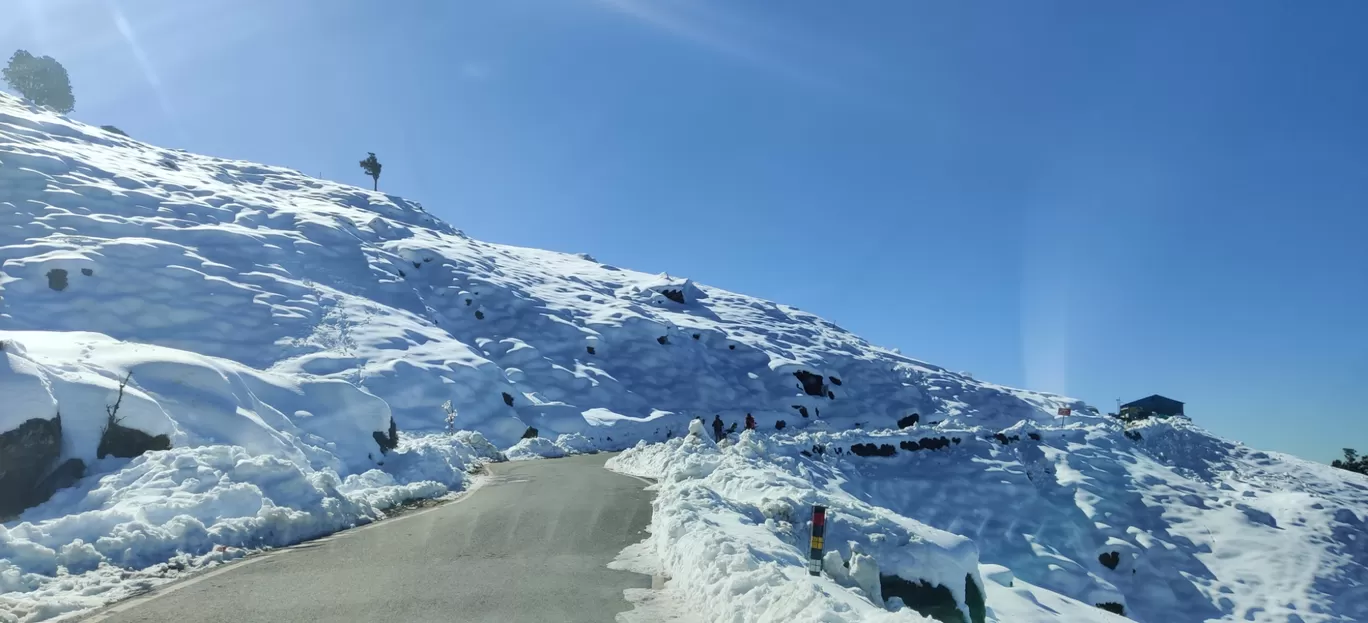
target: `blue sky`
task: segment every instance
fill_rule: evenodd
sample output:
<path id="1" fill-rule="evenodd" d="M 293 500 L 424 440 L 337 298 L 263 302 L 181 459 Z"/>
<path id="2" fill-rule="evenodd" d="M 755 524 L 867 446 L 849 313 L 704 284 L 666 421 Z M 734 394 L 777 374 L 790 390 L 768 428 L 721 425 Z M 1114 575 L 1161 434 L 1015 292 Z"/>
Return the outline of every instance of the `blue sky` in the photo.
<path id="1" fill-rule="evenodd" d="M 380 188 L 413 199 L 478 239 L 591 254 L 611 264 L 678 275 L 795 305 L 913 356 L 996 382 L 1074 395 L 1103 408 L 1156 392 L 1186 401 L 1193 419 L 1224 436 L 1326 462 L 1344 445 L 1368 446 L 1368 190 L 1368 39 L 1362 36 L 1368 4 L 1346 0 L 1315 2 L 1094 3 L 550 0 L 391 2 L 236 0 L 4 0 L 0 45 L 58 57 L 73 75 L 79 120 L 119 126 L 139 139 L 203 153 L 282 165 L 331 179 L 369 185 L 356 162 L 373 150 L 385 165 Z"/>

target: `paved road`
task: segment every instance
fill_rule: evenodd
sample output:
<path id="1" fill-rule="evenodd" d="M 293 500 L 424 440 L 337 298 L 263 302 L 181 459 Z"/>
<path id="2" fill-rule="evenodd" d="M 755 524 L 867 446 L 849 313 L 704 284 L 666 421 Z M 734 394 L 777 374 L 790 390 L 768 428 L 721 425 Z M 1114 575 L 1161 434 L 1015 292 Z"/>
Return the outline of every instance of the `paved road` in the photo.
<path id="1" fill-rule="evenodd" d="M 562 621 L 605 622 L 631 607 L 623 598 L 623 589 L 650 586 L 651 577 L 605 568 L 621 549 L 644 538 L 651 511 L 644 481 L 609 472 L 602 467 L 608 456 L 604 454 L 493 465 L 491 481 L 460 501 L 232 565 L 224 570 L 167 586 L 147 596 L 116 605 L 91 617 L 101 623 L 163 622 L 316 623 L 323 621 L 498 621 Z"/>

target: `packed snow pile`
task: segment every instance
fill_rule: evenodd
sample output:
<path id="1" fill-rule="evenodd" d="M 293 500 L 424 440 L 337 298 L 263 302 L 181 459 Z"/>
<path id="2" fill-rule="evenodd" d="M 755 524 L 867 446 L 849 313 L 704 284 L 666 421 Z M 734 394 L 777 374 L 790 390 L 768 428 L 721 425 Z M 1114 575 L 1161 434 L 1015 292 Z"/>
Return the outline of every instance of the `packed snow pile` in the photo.
<path id="1" fill-rule="evenodd" d="M 240 556 L 257 549 L 287 545 L 379 519 L 396 504 L 465 489 L 470 466 L 499 457 L 498 450 L 477 433 L 411 435 L 391 445 L 389 408 L 383 401 L 344 381 L 273 374 L 224 360 L 160 346 L 122 342 L 100 334 L 0 331 L 0 391 L 5 399 L 2 415 L 11 432 L 36 427 L 48 434 L 38 443 L 21 444 L 10 432 L 0 436 L 5 467 L 0 476 L 8 486 L 27 473 L 34 480 L 5 498 L 6 505 L 37 488 L 42 490 L 21 517 L 0 527 L 0 620 L 38 620 L 89 608 L 173 578 L 180 572 Z"/>
<path id="2" fill-rule="evenodd" d="M 398 502 L 463 489 L 478 462 L 638 447 L 615 460 L 618 469 L 661 478 L 654 533 L 645 548 L 693 610 L 741 620 L 913 620 L 924 615 L 1022 621 L 1110 619 L 1104 608 L 1150 622 L 1220 619 L 1310 622 L 1368 620 L 1363 519 L 1368 487 L 1361 477 L 1224 442 L 1180 422 L 1148 423 L 1127 431 L 1073 399 L 997 386 L 877 347 L 813 314 L 668 275 L 643 274 L 574 255 L 478 242 L 400 197 L 312 178 L 292 170 L 157 148 L 0 95 L 0 520 L 0 620 L 37 621 L 88 608 L 193 568 L 374 520 Z M 833 508 L 825 576 L 805 575 L 806 512 L 813 502 Z M 750 415 L 759 430 L 716 446 L 695 418 L 719 416 L 732 430 Z"/>
<path id="3" fill-rule="evenodd" d="M 610 461 L 609 468 L 658 480 L 651 537 L 646 544 L 672 592 L 713 621 L 868 620 L 891 613 L 948 621 L 1121 621 L 1112 612 L 1152 623 L 1222 620 L 1340 622 L 1368 620 L 1368 537 L 1362 518 L 1368 503 L 1368 478 L 1283 455 L 1258 452 L 1216 438 L 1183 419 L 1145 421 L 1128 429 L 1108 418 L 1086 416 L 1020 424 L 1003 430 L 947 423 L 879 431 L 823 431 L 819 425 L 797 434 L 744 432 L 737 441 L 714 444 L 701 430 L 683 439 L 635 446 Z M 828 507 L 823 576 L 806 576 L 812 505 Z"/>

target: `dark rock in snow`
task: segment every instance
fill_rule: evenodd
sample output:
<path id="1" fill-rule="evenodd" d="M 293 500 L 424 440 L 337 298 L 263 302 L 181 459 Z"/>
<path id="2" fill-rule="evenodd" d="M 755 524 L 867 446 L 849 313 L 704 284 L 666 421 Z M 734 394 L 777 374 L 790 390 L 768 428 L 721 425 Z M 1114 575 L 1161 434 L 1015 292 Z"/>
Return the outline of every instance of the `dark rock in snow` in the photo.
<path id="1" fill-rule="evenodd" d="M 906 440 L 901 442 L 900 442 L 899 446 L 904 450 L 913 452 L 918 451 L 922 449 L 918 441 L 912 441 Z"/>
<path id="2" fill-rule="evenodd" d="M 594 355 L 596 354 L 596 350 L 594 346 L 586 346 L 586 350 L 589 355 Z"/>
<path id="3" fill-rule="evenodd" d="M 1123 605 L 1113 602 L 1097 603 L 1095 606 L 1112 613 L 1123 616 L 1125 615 L 1125 610 Z"/>
<path id="4" fill-rule="evenodd" d="M 683 292 L 679 290 L 668 289 L 666 290 L 661 290 L 660 293 L 670 300 L 681 305 L 686 303 L 686 301 Z"/>
<path id="5" fill-rule="evenodd" d="M 952 437 L 952 442 L 957 445 L 961 443 L 961 438 L 957 437 Z"/>
<path id="6" fill-rule="evenodd" d="M 503 392 L 502 395 L 503 400 L 507 406 L 511 407 L 514 405 L 514 401 L 513 396 L 506 392 Z"/>
<path id="7" fill-rule="evenodd" d="M 93 270 L 89 268 L 83 268 L 82 267 L 81 272 L 84 276 L 93 276 Z"/>
<path id="8" fill-rule="evenodd" d="M 842 381 L 838 378 L 834 376 L 828 376 L 828 379 L 833 385 L 840 386 L 842 385 Z"/>
<path id="9" fill-rule="evenodd" d="M 102 434 L 97 450 L 97 458 L 104 458 L 110 456 L 125 458 L 132 458 L 149 451 L 156 451 L 167 450 L 171 448 L 169 437 L 163 434 L 154 436 L 140 430 L 123 426 L 116 420 L 111 418 Z"/>
<path id="10" fill-rule="evenodd" d="M 875 456 L 882 457 L 890 457 L 896 455 L 896 448 L 888 444 L 881 444 L 877 445 L 870 443 L 853 444 L 850 449 L 851 453 L 864 457 L 871 457 Z"/>
<path id="11" fill-rule="evenodd" d="M 85 475 L 86 464 L 80 459 L 72 458 L 64 462 L 35 485 L 31 493 L 30 505 L 35 505 L 47 500 L 57 491 L 72 486 Z"/>
<path id="12" fill-rule="evenodd" d="M 834 392 L 828 390 L 826 394 L 828 398 L 834 400 L 835 398 Z"/>
<path id="13" fill-rule="evenodd" d="M 1028 435 L 1028 438 L 1034 441 L 1041 441 L 1041 436 L 1037 433 L 1031 431 Z"/>
<path id="14" fill-rule="evenodd" d="M 1111 570 L 1115 570 L 1120 561 L 1120 553 L 1112 551 L 1114 552 L 1106 552 L 1098 556 L 1098 559 L 1101 564 Z"/>
<path id="15" fill-rule="evenodd" d="M 59 416 L 49 420 L 35 418 L 25 421 L 18 427 L 0 435 L 0 518 L 16 515 L 29 506 L 47 499 L 36 499 L 35 490 L 61 453 L 61 421 Z"/>
<path id="16" fill-rule="evenodd" d="M 485 315 L 482 311 L 478 310 L 474 314 L 476 319 L 481 320 L 485 319 Z"/>
<path id="17" fill-rule="evenodd" d="M 909 581 L 896 575 L 886 575 L 880 574 L 880 587 L 882 595 L 885 600 L 895 597 L 900 598 L 906 606 L 915 610 L 924 616 L 934 618 L 944 623 L 964 623 L 964 618 L 959 608 L 959 604 L 950 589 L 942 585 L 933 585 L 924 580 Z M 970 611 L 970 623 L 983 623 L 986 618 L 986 608 L 981 590 L 970 576 L 966 576 L 966 604 Z"/>
<path id="18" fill-rule="evenodd" d="M 800 370 L 793 373 L 800 383 L 802 388 L 806 394 L 814 396 L 823 396 L 828 394 L 822 377 L 804 370 Z"/>
<path id="19" fill-rule="evenodd" d="M 57 291 L 63 291 L 68 285 L 68 275 L 66 270 L 62 269 L 51 269 L 46 275 L 48 279 L 48 284 L 51 289 Z"/>
<path id="20" fill-rule="evenodd" d="M 728 346 L 729 350 L 735 350 L 735 346 L 736 345 L 732 344 Z"/>
<path id="21" fill-rule="evenodd" d="M 1015 435 L 1009 437 L 1003 433 L 999 432 L 994 434 L 993 437 L 995 439 L 1002 445 L 1007 445 L 1013 442 L 1019 441 L 1020 437 Z"/>
<path id="22" fill-rule="evenodd" d="M 397 447 L 399 439 L 396 422 L 392 417 L 387 434 L 380 431 L 373 432 L 373 437 L 381 449 L 382 454 L 386 454 L 389 451 Z"/>
<path id="23" fill-rule="evenodd" d="M 1133 441 L 1137 442 L 1142 441 L 1143 437 L 1139 431 L 1125 431 L 1124 433 L 1125 437 Z"/>
<path id="24" fill-rule="evenodd" d="M 524 439 L 537 438 L 539 435 L 539 431 L 534 427 L 529 426 L 524 433 L 521 438 Z M 611 438 L 608 439 L 611 440 Z"/>
<path id="25" fill-rule="evenodd" d="M 700 340 L 701 336 L 702 335 L 698 333 L 694 333 L 691 337 L 695 340 Z"/>
<path id="26" fill-rule="evenodd" d="M 801 405 L 792 405 L 792 408 L 797 409 L 801 416 L 805 418 L 809 417 L 809 414 L 805 406 Z"/>
<path id="27" fill-rule="evenodd" d="M 914 426 L 919 423 L 920 417 L 916 412 L 911 415 L 901 418 L 897 421 L 897 425 L 900 429 Z"/>
<path id="28" fill-rule="evenodd" d="M 667 336 L 661 336 L 657 338 L 657 342 L 662 345 L 666 345 L 669 343 L 668 338 Z"/>
<path id="29" fill-rule="evenodd" d="M 776 424 L 775 426 L 776 430 L 781 430 L 785 428 L 787 423 L 783 420 L 777 420 Z"/>

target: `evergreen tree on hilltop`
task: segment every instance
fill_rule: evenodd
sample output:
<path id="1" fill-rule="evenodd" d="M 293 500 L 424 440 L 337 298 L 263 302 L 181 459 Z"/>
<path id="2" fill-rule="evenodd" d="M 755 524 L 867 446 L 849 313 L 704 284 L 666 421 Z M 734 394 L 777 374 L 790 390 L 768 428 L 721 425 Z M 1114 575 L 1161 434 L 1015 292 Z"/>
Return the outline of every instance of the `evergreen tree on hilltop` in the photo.
<path id="1" fill-rule="evenodd" d="M 1355 449 L 1349 448 L 1343 449 L 1345 460 L 1333 460 L 1332 467 L 1338 468 L 1362 474 L 1368 475 L 1368 458 L 1360 457 Z"/>
<path id="2" fill-rule="evenodd" d="M 8 64 L 0 73 L 9 87 L 34 104 L 50 107 L 63 114 L 70 113 L 74 108 L 74 98 L 68 73 L 62 65 L 50 56 L 35 57 L 25 50 L 17 50 L 10 59 Z"/>
<path id="3" fill-rule="evenodd" d="M 366 174 L 372 177 L 374 182 L 373 189 L 378 191 L 378 179 L 381 173 L 382 165 L 378 160 L 374 152 L 368 152 L 368 158 L 359 162 L 359 164 Z"/>

